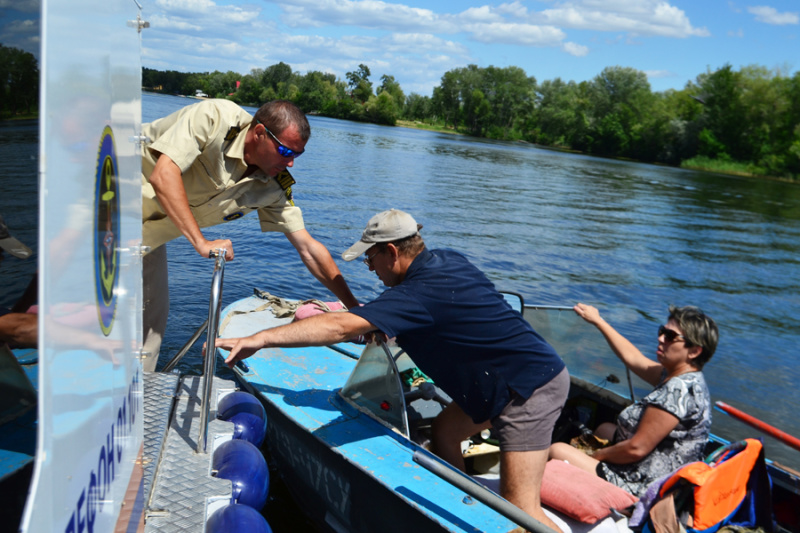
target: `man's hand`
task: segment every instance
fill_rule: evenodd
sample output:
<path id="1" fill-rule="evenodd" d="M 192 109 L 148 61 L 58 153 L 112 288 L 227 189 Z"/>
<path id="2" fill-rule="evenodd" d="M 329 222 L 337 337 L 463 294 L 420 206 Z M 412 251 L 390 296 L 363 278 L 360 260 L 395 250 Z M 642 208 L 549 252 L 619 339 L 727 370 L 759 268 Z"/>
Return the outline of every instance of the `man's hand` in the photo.
<path id="1" fill-rule="evenodd" d="M 241 338 L 217 338 L 215 347 L 230 351 L 228 356 L 225 360 L 225 364 L 232 369 L 236 362 L 247 358 L 251 356 L 264 346 L 263 342 L 260 338 L 260 334 L 258 333 L 249 337 Z"/>
<path id="2" fill-rule="evenodd" d="M 226 251 L 225 259 L 228 263 L 234 259 L 234 253 L 232 243 L 229 239 L 220 239 L 219 240 L 209 241 L 204 241 L 195 246 L 195 250 L 203 257 L 212 258 L 211 252 L 221 248 Z"/>

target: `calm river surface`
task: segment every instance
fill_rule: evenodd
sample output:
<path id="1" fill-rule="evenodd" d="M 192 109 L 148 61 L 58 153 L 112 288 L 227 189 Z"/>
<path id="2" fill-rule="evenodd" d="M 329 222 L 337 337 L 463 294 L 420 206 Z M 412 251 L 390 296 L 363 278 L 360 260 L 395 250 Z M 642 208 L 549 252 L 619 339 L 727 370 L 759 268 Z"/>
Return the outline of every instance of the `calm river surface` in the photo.
<path id="1" fill-rule="evenodd" d="M 570 306 L 579 301 L 597 306 L 606 319 L 646 354 L 655 357 L 657 326 L 665 321 L 668 304 L 701 306 L 720 326 L 720 346 L 705 371 L 714 400 L 724 401 L 799 437 L 800 419 L 795 412 L 800 402 L 800 337 L 797 323 L 800 316 L 800 185 L 652 166 L 551 151 L 525 144 L 495 142 L 445 134 L 311 117 L 312 138 L 292 171 L 297 182 L 293 190 L 310 232 L 330 249 L 357 298 L 366 302 L 382 292 L 382 284 L 360 261 L 342 262 L 340 253 L 358 239 L 367 220 L 378 211 L 394 207 L 410 212 L 424 227 L 422 233 L 428 246 L 460 249 L 502 289 L 520 291 L 529 303 Z M 312 278 L 282 234 L 261 234 L 254 214 L 206 233 L 210 236 L 232 238 L 237 258 L 226 267 L 223 305 L 252 293 L 254 286 L 282 296 L 331 299 L 331 295 Z M 2 213 L 15 234 L 33 247 L 36 239 L 35 179 L 35 126 L 0 124 Z M 171 316 L 164 348 L 170 354 L 180 347 L 206 318 L 212 263 L 199 257 L 183 238 L 169 243 Z M 34 265 L 14 259 L 3 262 L 4 291 L 0 305 L 8 305 L 20 294 Z M 150 121 L 192 103 L 192 99 L 144 94 L 143 122 Z M 758 433 L 716 411 L 713 432 L 735 440 Z M 800 469 L 800 453 L 766 438 L 767 456 Z M 200 373 L 199 347 L 183 360 L 181 370 Z"/>
<path id="2" fill-rule="evenodd" d="M 422 233 L 428 246 L 461 250 L 501 288 L 522 293 L 529 304 L 570 305 L 580 301 L 596 305 L 607 320 L 646 354 L 655 357 L 657 326 L 665 321 L 669 304 L 697 305 L 714 318 L 720 327 L 720 345 L 705 371 L 714 401 L 722 400 L 794 435 L 800 435 L 800 420 L 795 411 L 800 402 L 800 327 L 800 186 L 774 181 L 749 179 L 596 158 L 545 150 L 526 144 L 496 142 L 424 131 L 310 117 L 312 135 L 304 154 L 293 167 L 295 202 L 302 208 L 309 232 L 330 249 L 357 298 L 366 302 L 381 293 L 383 286 L 361 261 L 343 262 L 339 255 L 359 237 L 368 219 L 378 211 L 394 207 L 410 212 L 424 227 Z M 255 286 L 275 294 L 301 298 L 333 298 L 307 271 L 283 235 L 260 232 L 255 214 L 208 232 L 233 240 L 237 258 L 226 267 L 223 305 L 250 294 Z M 206 317 L 212 263 L 199 257 L 183 238 L 169 243 L 171 308 L 167 349 L 178 349 Z M 143 121 L 148 122 L 190 103 L 191 99 L 144 94 Z M 753 434 L 754 430 L 715 411 L 713 432 L 732 440 Z M 800 469 L 800 453 L 767 439 L 767 456 Z M 200 369 L 199 353 L 196 349 L 183 370 Z"/>

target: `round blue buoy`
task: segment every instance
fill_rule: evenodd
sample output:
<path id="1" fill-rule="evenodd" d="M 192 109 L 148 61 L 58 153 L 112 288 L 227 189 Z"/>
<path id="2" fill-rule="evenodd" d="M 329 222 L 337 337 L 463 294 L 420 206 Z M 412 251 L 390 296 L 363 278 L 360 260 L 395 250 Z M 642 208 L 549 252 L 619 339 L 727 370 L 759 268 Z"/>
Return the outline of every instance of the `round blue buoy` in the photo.
<path id="1" fill-rule="evenodd" d="M 224 396 L 219 400 L 217 408 L 218 418 L 234 423 L 234 439 L 246 440 L 257 446 L 262 444 L 266 435 L 267 419 L 264 407 L 253 395 L 242 391 L 235 391 Z"/>
<path id="2" fill-rule="evenodd" d="M 230 440 L 221 444 L 214 452 L 212 460 L 212 467 L 217 473 L 217 477 L 232 481 L 233 500 L 240 504 L 247 505 L 257 510 L 261 510 L 267 501 L 269 485 L 269 473 L 266 461 L 258 448 L 247 440 Z"/>
<path id="3" fill-rule="evenodd" d="M 265 518 L 257 511 L 251 507 L 244 505 L 234 504 L 230 504 L 215 511 L 208 520 L 206 529 L 207 533 L 225 533 L 236 532 L 259 533 L 272 533 L 272 530 Z"/>

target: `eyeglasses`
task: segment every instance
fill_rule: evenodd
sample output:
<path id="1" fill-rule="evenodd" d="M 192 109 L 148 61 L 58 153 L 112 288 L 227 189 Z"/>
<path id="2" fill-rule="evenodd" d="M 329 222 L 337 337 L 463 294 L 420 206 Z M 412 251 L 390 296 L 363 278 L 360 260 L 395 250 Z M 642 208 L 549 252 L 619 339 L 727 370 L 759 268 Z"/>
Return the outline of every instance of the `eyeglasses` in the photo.
<path id="1" fill-rule="evenodd" d="M 288 147 L 281 142 L 269 129 L 264 126 L 265 131 L 268 133 L 277 144 L 277 148 L 278 152 L 282 157 L 289 158 L 296 158 L 303 154 L 304 150 L 298 152 Z M 260 121 L 256 120 L 257 124 L 263 125 Z"/>
<path id="2" fill-rule="evenodd" d="M 662 324 L 658 329 L 658 337 L 664 336 L 665 342 L 672 343 L 678 341 L 684 341 L 684 336 L 675 331 L 667 328 Z"/>
<path id="3" fill-rule="evenodd" d="M 379 249 L 379 250 L 375 252 L 372 256 L 368 256 L 363 259 L 363 263 L 369 267 L 372 267 L 372 261 L 377 255 L 381 253 L 382 250 Z"/>

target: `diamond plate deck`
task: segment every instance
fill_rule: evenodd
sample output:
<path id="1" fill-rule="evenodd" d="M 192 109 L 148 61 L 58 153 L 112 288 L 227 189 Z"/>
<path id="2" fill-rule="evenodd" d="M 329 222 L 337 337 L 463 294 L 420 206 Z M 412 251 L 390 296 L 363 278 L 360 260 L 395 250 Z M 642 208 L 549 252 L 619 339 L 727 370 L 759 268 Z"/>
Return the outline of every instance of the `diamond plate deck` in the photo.
<path id="1" fill-rule="evenodd" d="M 144 414 L 143 477 L 144 493 L 145 501 L 149 501 L 153 478 L 155 474 L 156 466 L 160 457 L 174 399 L 176 395 L 179 378 L 178 374 L 169 374 L 145 372 L 143 381 L 144 393 Z"/>
<path id="2" fill-rule="evenodd" d="M 156 472 L 151 496 L 145 515 L 145 532 L 202 532 L 205 525 L 207 499 L 216 497 L 231 498 L 231 483 L 227 480 L 215 478 L 210 475 L 211 452 L 216 437 L 233 434 L 233 424 L 216 419 L 216 401 L 222 391 L 236 389 L 234 382 L 215 378 L 211 394 L 212 408 L 209 414 L 208 441 L 209 453 L 198 455 L 195 451 L 199 434 L 200 400 L 202 376 L 184 376 L 179 384 L 177 400 Z"/>

